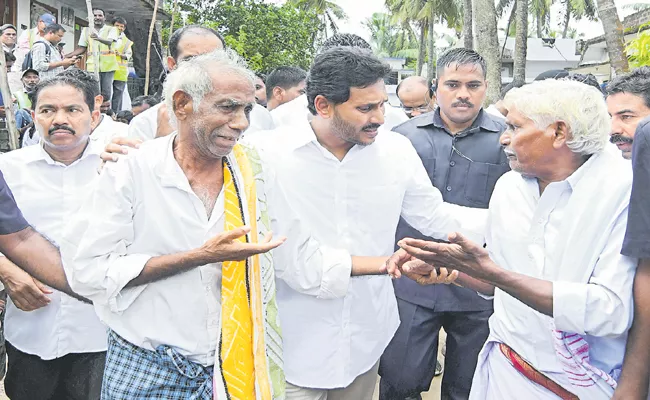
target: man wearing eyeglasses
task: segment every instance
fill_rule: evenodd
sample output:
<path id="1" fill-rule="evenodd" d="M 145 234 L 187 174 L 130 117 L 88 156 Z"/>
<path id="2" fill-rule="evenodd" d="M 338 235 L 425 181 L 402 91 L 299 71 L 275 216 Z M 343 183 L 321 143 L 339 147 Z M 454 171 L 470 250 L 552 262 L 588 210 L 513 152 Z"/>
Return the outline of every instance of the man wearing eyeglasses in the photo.
<path id="1" fill-rule="evenodd" d="M 505 128 L 505 121 L 482 110 L 482 105 L 487 92 L 486 62 L 477 52 L 457 47 L 441 55 L 437 64 L 437 86 L 434 93 L 438 106 L 434 111 L 416 117 L 392 129 L 410 139 L 422 161 L 434 186 L 440 190 L 446 202 L 477 208 L 487 209 L 497 179 L 510 169 L 499 139 Z M 442 326 L 447 334 L 445 361 L 441 398 L 455 400 L 468 398 L 479 353 L 489 334 L 488 319 L 492 313 L 492 301 L 481 298 L 473 291 L 453 285 L 420 286 L 402 279 L 394 282 L 401 324 L 381 360 L 380 400 L 420 399 L 420 393 L 428 390 L 434 375 L 438 350 L 438 332 Z M 425 238 L 402 219 L 397 230 L 397 240 L 407 237 Z M 398 95 L 402 98 L 402 87 Z"/>
<path id="2" fill-rule="evenodd" d="M 435 97 L 434 88 L 428 82 L 426 78 L 418 76 L 413 76 L 405 79 L 396 87 L 396 94 L 400 101 L 402 109 L 409 118 L 412 118 L 434 110 L 435 106 Z"/>

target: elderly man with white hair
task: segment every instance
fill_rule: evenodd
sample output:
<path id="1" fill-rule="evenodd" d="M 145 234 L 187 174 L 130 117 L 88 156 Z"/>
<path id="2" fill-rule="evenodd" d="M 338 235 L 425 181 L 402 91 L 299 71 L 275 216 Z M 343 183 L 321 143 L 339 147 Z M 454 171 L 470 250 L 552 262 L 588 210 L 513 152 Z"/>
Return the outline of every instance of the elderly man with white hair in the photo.
<path id="1" fill-rule="evenodd" d="M 92 300 L 99 317 L 110 328 L 102 399 L 227 399 L 268 400 L 284 398 L 285 387 L 277 306 L 275 299 L 274 272 L 280 277 L 289 276 L 297 286 L 320 278 L 317 291 L 326 295 L 337 288 L 334 281 L 326 277 L 334 271 L 380 270 L 386 258 L 352 257 L 348 251 L 319 245 L 289 207 L 281 184 L 261 160 L 263 154 L 236 142 L 248 125 L 250 113 L 255 103 L 254 76 L 233 51 L 217 51 L 182 62 L 165 83 L 165 99 L 178 130 L 167 137 L 149 141 L 116 162 L 107 164 L 96 182 L 95 189 L 70 224 L 61 247 L 66 274 L 73 290 Z M 271 241 L 270 228 L 289 237 Z M 277 246 L 273 253 L 262 254 Z"/>
<path id="2" fill-rule="evenodd" d="M 448 243 L 436 243 L 404 238 L 399 244 L 406 252 L 421 260 L 460 271 L 457 283 L 494 298 L 494 313 L 490 320 L 490 335 L 480 355 L 469 399 L 481 400 L 536 399 L 608 399 L 612 396 L 622 363 L 627 335 L 632 319 L 632 289 L 636 260 L 619 254 L 625 233 L 631 185 L 631 172 L 629 164 L 612 152 L 604 151 L 608 139 L 609 119 L 600 91 L 578 82 L 547 80 L 511 90 L 505 98 L 508 128 L 501 137 L 512 170 L 498 181 L 490 203 L 485 249 L 456 233 L 450 234 Z"/>

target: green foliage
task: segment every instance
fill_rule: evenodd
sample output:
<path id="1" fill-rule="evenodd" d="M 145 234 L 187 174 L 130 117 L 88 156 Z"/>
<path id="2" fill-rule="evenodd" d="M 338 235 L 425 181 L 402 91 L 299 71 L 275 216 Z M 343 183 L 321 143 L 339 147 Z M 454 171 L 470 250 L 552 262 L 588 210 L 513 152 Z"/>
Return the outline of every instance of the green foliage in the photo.
<path id="1" fill-rule="evenodd" d="M 643 66 L 650 66 L 650 29 L 650 24 L 647 24 L 640 27 L 638 36 L 626 44 L 626 51 L 630 63 L 630 67 L 635 68 Z"/>
<path id="2" fill-rule="evenodd" d="M 418 39 L 408 23 L 399 24 L 394 22 L 389 15 L 382 13 L 375 13 L 365 21 L 365 25 L 371 33 L 371 42 L 377 55 L 384 57 L 408 57 L 417 58 L 418 46 Z"/>
<path id="3" fill-rule="evenodd" d="M 300 9 L 290 4 L 280 6 L 266 3 L 261 0 L 223 0 L 216 2 L 206 2 L 198 0 L 179 0 L 179 12 L 176 17 L 177 22 L 176 27 L 182 26 L 183 22 L 181 14 L 187 14 L 187 24 L 199 24 L 212 27 L 223 35 L 228 46 L 232 48 L 248 61 L 250 68 L 258 72 L 267 73 L 279 66 L 288 65 L 298 66 L 304 69 L 309 69 L 318 45 L 318 37 L 323 28 L 323 23 L 315 12 Z M 163 43 L 167 44 L 169 28 L 168 24 L 163 29 Z"/>

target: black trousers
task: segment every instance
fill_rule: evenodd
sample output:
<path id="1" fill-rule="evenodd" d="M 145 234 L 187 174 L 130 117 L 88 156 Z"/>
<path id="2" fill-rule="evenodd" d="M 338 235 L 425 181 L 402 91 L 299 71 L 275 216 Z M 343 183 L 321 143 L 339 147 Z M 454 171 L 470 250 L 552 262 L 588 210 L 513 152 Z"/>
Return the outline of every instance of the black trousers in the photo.
<path id="1" fill-rule="evenodd" d="M 100 400 L 102 380 L 106 356 L 106 352 L 69 354 L 55 360 L 42 360 L 40 357 L 24 353 L 14 347 L 6 341 L 8 361 L 7 373 L 5 379 L 5 390 L 8 397 L 13 400 Z"/>
<path id="2" fill-rule="evenodd" d="M 434 374 L 438 350 L 439 332 L 442 326 L 447 334 L 446 344 L 445 365 L 441 391 L 441 400 L 464 400 L 468 399 L 472 381 L 477 362 L 478 355 L 489 334 L 488 320 L 493 311 L 463 312 L 436 312 L 397 298 L 401 324 L 381 359 L 379 373 L 381 375 L 379 400 L 404 400 L 408 398 L 421 399 L 420 394 L 429 390 Z"/>

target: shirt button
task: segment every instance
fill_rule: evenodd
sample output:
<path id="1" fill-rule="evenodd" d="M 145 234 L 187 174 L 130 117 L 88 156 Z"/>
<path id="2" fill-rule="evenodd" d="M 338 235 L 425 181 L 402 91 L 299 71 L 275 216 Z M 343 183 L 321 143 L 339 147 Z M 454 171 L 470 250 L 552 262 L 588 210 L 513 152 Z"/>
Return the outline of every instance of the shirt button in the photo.
<path id="1" fill-rule="evenodd" d="M 450 164 L 451 167 L 455 166 L 456 162 L 455 164 L 455 161 L 451 161 Z"/>
<path id="2" fill-rule="evenodd" d="M 446 189 L 446 191 L 450 192 L 452 190 L 451 186 L 447 186 Z"/>

